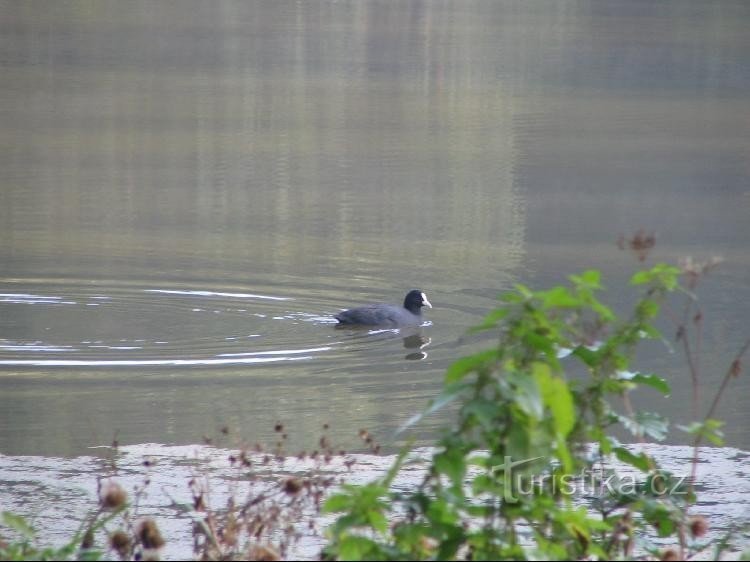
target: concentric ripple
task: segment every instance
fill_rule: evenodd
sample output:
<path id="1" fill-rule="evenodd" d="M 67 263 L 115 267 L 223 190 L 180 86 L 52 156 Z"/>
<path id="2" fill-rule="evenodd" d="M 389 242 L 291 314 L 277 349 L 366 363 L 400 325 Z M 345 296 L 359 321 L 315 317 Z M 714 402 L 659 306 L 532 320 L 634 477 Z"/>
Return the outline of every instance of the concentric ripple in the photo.
<path id="1" fill-rule="evenodd" d="M 324 296 L 293 296 L 268 287 L 175 287 L 161 285 L 22 280 L 0 281 L 0 367 L 78 368 L 157 367 L 205 367 L 309 361 L 330 353 L 342 353 L 363 347 L 369 349 L 401 337 L 399 330 L 330 330 L 337 323 L 331 315 L 342 307 Z M 425 339 L 415 343 L 410 334 L 404 334 L 404 347 L 409 349 L 426 347 Z M 406 359 L 426 358 L 426 352 L 406 353 Z"/>

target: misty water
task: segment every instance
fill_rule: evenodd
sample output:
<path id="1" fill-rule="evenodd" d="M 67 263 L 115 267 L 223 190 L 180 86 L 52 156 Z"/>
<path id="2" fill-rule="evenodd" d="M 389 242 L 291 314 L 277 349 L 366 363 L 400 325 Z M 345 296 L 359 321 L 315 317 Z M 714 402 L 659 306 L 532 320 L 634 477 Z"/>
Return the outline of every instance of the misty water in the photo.
<path id="1" fill-rule="evenodd" d="M 704 313 L 699 398 L 704 413 L 732 358 L 750 334 L 750 105 L 750 7 L 746 3 L 677 1 L 655 3 L 354 2 L 2 3 L 0 24 L 0 379 L 0 503 L 64 529 L 72 513 L 54 507 L 65 497 L 82 514 L 103 449 L 115 440 L 134 456 L 164 449 L 164 475 L 177 468 L 181 453 L 226 426 L 249 442 L 273 442 L 276 421 L 286 424 L 291 450 L 313 448 L 325 423 L 338 447 L 357 452 L 359 428 L 373 432 L 390 455 L 408 438 L 393 432 L 438 393 L 447 365 L 489 341 L 465 335 L 516 282 L 540 288 L 564 282 L 568 274 L 595 267 L 603 272 L 609 303 L 623 313 L 635 297 L 626 279 L 640 265 L 631 253 L 617 249 L 617 239 L 643 229 L 658 236 L 649 262 L 722 257 L 724 261 L 698 288 Z M 728 482 L 703 505 L 730 505 L 716 528 L 747 520 L 750 378 L 734 379 L 719 408 L 728 447 L 705 453 Z M 665 376 L 673 389 L 669 399 L 650 391 L 636 394 L 636 406 L 662 413 L 675 424 L 692 422 L 690 376 L 669 332 L 670 345 L 649 342 L 640 352 L 637 368 Z M 424 290 L 432 304 L 420 333 L 335 329 L 333 315 L 348 306 L 379 301 L 397 303 L 414 286 Z M 429 445 L 450 416 L 429 416 L 409 433 L 419 447 Z M 673 430 L 659 452 L 675 464 L 684 459 L 685 436 Z"/>

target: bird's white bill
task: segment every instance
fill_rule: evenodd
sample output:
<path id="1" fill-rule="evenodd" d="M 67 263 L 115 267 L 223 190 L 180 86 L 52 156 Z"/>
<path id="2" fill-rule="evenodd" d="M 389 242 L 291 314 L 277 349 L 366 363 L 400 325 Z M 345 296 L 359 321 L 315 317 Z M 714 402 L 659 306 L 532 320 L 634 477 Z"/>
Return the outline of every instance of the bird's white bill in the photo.
<path id="1" fill-rule="evenodd" d="M 422 301 L 422 305 L 427 307 L 432 308 L 432 306 L 431 304 L 424 293 L 421 293 Z"/>

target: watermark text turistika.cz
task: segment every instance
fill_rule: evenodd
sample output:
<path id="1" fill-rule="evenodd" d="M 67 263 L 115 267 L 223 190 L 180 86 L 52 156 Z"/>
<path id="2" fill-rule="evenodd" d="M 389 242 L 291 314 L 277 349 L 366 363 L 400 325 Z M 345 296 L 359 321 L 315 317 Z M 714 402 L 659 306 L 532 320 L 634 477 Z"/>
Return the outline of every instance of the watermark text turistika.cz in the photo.
<path id="1" fill-rule="evenodd" d="M 646 492 L 661 496 L 666 495 L 674 496 L 687 494 L 686 477 L 658 473 L 644 480 L 643 475 L 639 478 L 634 474 L 618 474 L 610 468 L 597 464 L 583 470 L 577 474 L 566 474 L 555 477 L 549 472 L 542 474 L 530 474 L 525 468 L 545 457 L 537 457 L 513 461 L 511 456 L 505 456 L 503 464 L 492 466 L 491 473 L 497 477 L 502 477 L 505 501 L 517 501 L 519 496 L 530 495 L 543 490 L 548 490 L 554 494 L 587 496 L 618 495 L 628 495 Z"/>

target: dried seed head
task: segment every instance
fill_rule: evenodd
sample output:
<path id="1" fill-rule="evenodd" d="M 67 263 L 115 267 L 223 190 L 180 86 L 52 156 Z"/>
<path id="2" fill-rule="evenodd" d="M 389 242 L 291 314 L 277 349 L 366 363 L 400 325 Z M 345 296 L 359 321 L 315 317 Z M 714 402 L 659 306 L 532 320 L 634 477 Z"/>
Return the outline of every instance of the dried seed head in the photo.
<path id="1" fill-rule="evenodd" d="M 655 246 L 656 236 L 652 233 L 646 233 L 643 229 L 639 229 L 631 238 L 627 239 L 622 235 L 618 238 L 617 245 L 619 249 L 624 250 L 626 247 L 635 253 L 639 261 L 645 261 L 650 250 Z"/>
<path id="2" fill-rule="evenodd" d="M 111 548 L 123 559 L 128 557 L 130 548 L 130 539 L 127 533 L 121 530 L 119 530 L 109 535 L 109 543 Z"/>
<path id="3" fill-rule="evenodd" d="M 698 538 L 705 536 L 707 534 L 709 526 L 707 521 L 704 517 L 700 516 L 693 516 L 689 521 L 690 531 L 693 537 Z"/>
<path id="4" fill-rule="evenodd" d="M 737 357 L 732 363 L 730 369 L 731 375 L 732 377 L 737 378 L 740 374 L 742 370 L 741 360 Z"/>
<path id="5" fill-rule="evenodd" d="M 145 549 L 158 549 L 164 546 L 165 542 L 161 535 L 157 525 L 153 519 L 144 519 L 137 528 L 137 535 L 140 542 Z"/>
<path id="6" fill-rule="evenodd" d="M 679 551 L 673 548 L 669 548 L 661 552 L 660 558 L 661 561 L 670 562 L 678 561 L 682 559 L 680 555 Z"/>
<path id="7" fill-rule="evenodd" d="M 248 458 L 247 452 L 243 450 L 240 454 L 240 459 L 242 466 L 246 467 L 250 467 L 252 465 L 252 461 Z"/>
<path id="8" fill-rule="evenodd" d="M 283 491 L 289 495 L 295 495 L 300 492 L 303 487 L 303 482 L 296 478 L 288 478 L 283 485 Z"/>
<path id="9" fill-rule="evenodd" d="M 100 491 L 100 503 L 103 509 L 117 509 L 125 505 L 127 501 L 127 493 L 118 483 L 111 481 L 107 481 L 102 487 Z"/>

